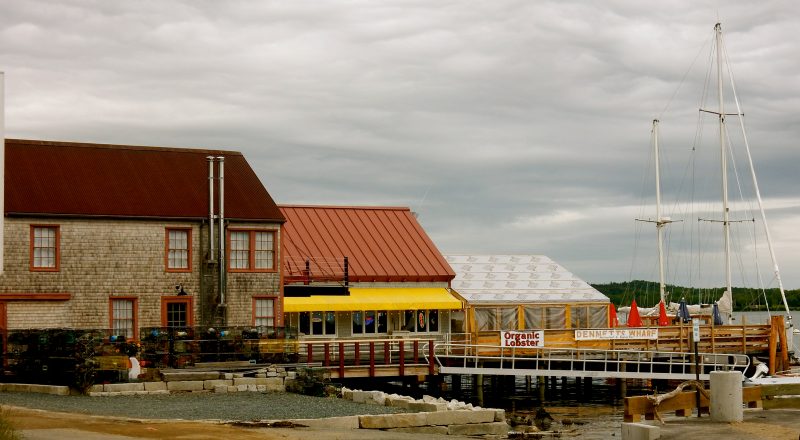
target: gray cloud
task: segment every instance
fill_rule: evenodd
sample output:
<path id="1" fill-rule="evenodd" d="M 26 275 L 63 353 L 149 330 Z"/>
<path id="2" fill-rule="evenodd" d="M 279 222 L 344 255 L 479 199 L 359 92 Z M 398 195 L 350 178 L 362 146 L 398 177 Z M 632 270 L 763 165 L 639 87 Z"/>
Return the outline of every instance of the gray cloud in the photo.
<path id="1" fill-rule="evenodd" d="M 654 4 L 623 0 L 592 4 L 575 1 L 380 2 L 343 0 L 323 2 L 77 2 L 15 2 L 0 6 L 0 70 L 6 71 L 6 132 L 9 137 L 131 144 L 230 148 L 243 151 L 275 199 L 282 203 L 409 205 L 420 213 L 420 221 L 443 252 L 545 253 L 588 281 L 627 280 L 631 264 L 635 248 L 635 206 L 651 202 L 652 186 L 643 176 L 648 165 L 650 120 L 661 116 L 665 150 L 665 186 L 679 186 L 692 140 L 713 23 L 721 15 L 764 194 L 772 204 L 794 200 L 799 188 L 795 169 L 798 159 L 800 85 L 797 40 L 791 37 L 798 21 L 791 1 L 728 2 L 719 10 L 688 1 Z M 781 243 L 777 249 L 790 287 L 799 287 L 796 222 L 800 216 L 800 202 L 771 211 L 774 237 Z"/>

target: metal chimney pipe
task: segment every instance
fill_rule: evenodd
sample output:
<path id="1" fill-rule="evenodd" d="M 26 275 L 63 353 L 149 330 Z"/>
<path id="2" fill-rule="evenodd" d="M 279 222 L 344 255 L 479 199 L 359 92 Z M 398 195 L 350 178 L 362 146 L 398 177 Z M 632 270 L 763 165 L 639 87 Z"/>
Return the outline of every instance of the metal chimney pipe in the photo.
<path id="1" fill-rule="evenodd" d="M 226 264 L 225 243 L 226 239 L 224 221 L 224 156 L 217 156 L 219 170 L 218 171 L 219 187 L 218 194 L 219 206 L 218 210 L 219 214 L 219 290 L 220 304 L 226 304 Z"/>
<path id="2" fill-rule="evenodd" d="M 4 201 L 5 164 L 5 135 L 4 131 L 5 127 L 4 122 L 4 73 L 0 71 L 0 274 L 2 274 L 4 269 L 4 262 L 3 258 L 4 248 L 4 220 L 5 216 Z"/>
<path id="3" fill-rule="evenodd" d="M 208 166 L 209 203 L 209 257 L 212 261 L 216 260 L 214 230 L 215 229 L 214 214 L 214 156 L 207 156 Z"/>

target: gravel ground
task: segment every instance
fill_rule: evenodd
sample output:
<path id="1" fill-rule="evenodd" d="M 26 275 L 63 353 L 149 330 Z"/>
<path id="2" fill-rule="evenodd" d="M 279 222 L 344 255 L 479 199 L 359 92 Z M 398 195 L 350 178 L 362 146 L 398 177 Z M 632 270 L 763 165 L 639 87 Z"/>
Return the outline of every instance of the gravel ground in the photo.
<path id="1" fill-rule="evenodd" d="M 382 414 L 403 412 L 397 408 L 355 403 L 343 399 L 314 397 L 288 393 L 267 394 L 246 392 L 226 394 L 204 393 L 183 393 L 163 395 L 122 396 L 100 397 L 76 396 L 60 396 L 30 393 L 1 392 L 0 397 L 0 404 L 55 411 L 147 419 L 175 419 L 198 420 L 210 419 L 225 420 L 270 420 L 294 418 L 319 418 L 368 414 Z"/>

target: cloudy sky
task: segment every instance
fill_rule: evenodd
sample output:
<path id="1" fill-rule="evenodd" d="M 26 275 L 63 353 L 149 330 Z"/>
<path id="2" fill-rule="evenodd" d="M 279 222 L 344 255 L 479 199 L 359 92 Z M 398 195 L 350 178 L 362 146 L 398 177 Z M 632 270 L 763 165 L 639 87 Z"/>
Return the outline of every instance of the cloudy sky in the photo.
<path id="1" fill-rule="evenodd" d="M 589 282 L 622 281 L 642 277 L 653 278 L 654 234 L 651 225 L 636 225 L 634 216 L 653 216 L 653 190 L 648 175 L 651 119 L 661 117 L 666 183 L 681 183 L 695 134 L 714 22 L 721 19 L 776 246 L 786 286 L 800 289 L 800 149 L 800 49 L 795 31 L 800 27 L 800 11 L 794 1 L 643 2 L 639 1 L 339 1 L 6 1 L 0 7 L 0 70 L 5 72 L 7 137 L 158 146 L 227 148 L 242 151 L 278 203 L 410 206 L 443 253 L 546 254 Z M 719 176 L 718 168 L 697 174 Z"/>

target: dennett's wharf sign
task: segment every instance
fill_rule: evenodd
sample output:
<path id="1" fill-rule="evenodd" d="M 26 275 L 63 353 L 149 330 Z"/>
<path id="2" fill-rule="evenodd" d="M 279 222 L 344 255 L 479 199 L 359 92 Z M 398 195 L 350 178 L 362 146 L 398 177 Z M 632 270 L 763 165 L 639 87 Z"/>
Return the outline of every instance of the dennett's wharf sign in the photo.
<path id="1" fill-rule="evenodd" d="M 658 328 L 613 328 L 609 329 L 581 329 L 575 331 L 575 341 L 590 340 L 620 340 L 624 339 L 653 340 L 658 340 Z"/>
<path id="2" fill-rule="evenodd" d="M 544 347 L 544 336 L 543 331 L 539 330 L 533 331 L 501 331 L 501 341 L 502 347 L 541 348 L 539 347 Z"/>

